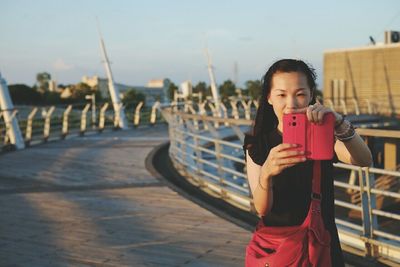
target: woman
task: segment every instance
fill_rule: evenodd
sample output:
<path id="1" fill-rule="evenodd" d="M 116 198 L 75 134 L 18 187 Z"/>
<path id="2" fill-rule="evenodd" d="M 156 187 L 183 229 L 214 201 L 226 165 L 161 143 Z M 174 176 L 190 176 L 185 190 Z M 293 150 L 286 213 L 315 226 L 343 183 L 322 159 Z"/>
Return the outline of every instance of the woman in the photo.
<path id="1" fill-rule="evenodd" d="M 306 113 L 308 120 L 313 123 L 321 123 L 325 114 L 331 112 L 336 117 L 335 132 L 336 139 L 334 149 L 337 159 L 345 163 L 361 166 L 370 166 L 372 162 L 371 152 L 349 122 L 337 113 L 315 101 L 316 77 L 314 70 L 301 60 L 285 59 L 276 62 L 270 67 L 263 78 L 262 93 L 256 116 L 252 135 L 246 135 L 244 146 L 246 157 L 247 174 L 255 208 L 266 226 L 288 226 L 301 225 L 307 215 L 311 201 L 312 161 L 306 159 L 303 151 L 294 150 L 295 144 L 282 144 L 282 118 L 284 113 Z M 321 212 L 325 228 L 331 235 L 331 252 L 332 266 L 344 266 L 343 259 L 334 218 L 334 192 L 332 172 L 334 160 L 326 160 L 321 162 Z"/>

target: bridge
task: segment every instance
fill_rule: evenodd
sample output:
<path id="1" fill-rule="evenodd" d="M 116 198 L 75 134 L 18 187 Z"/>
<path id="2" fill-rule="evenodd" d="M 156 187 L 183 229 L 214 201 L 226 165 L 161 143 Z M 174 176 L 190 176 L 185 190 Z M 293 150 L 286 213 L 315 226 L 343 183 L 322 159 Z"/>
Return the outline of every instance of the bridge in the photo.
<path id="1" fill-rule="evenodd" d="M 0 123 L 0 133 L 5 142 L 2 146 L 4 152 L 0 156 L 0 214 L 5 214 L 0 221 L 0 266 L 37 266 L 243 266 L 244 249 L 250 237 L 256 219 L 246 180 L 241 145 L 244 133 L 251 124 L 249 108 L 226 109 L 231 114 L 225 118 L 212 117 L 213 105 L 207 102 L 202 107 L 189 102 L 183 105 L 162 107 L 158 104 L 144 111 L 141 106 L 127 115 L 131 130 L 118 131 L 118 118 L 103 105 L 97 119 L 90 125 L 88 105 L 78 108 L 49 107 L 41 111 L 26 107 L 18 107 L 21 128 L 24 129 L 24 141 L 30 148 L 9 152 L 12 148 L 9 136 L 10 126 L 4 121 Z M 335 178 L 337 215 L 336 221 L 348 266 L 360 264 L 365 266 L 383 264 L 395 266 L 399 264 L 400 238 L 398 234 L 400 216 L 398 212 L 399 194 L 398 181 L 400 174 L 396 169 L 396 156 L 400 137 L 398 131 L 357 129 L 369 145 L 382 149 L 375 159 L 382 168 L 362 168 L 336 163 L 337 174 Z M 172 176 L 185 180 L 189 184 L 183 189 L 170 181 Z M 227 213 L 218 208 L 225 204 L 224 209 L 233 211 Z M 207 197 L 197 198 L 203 191 Z M 169 151 L 164 145 L 170 142 Z M 164 157 L 156 157 L 163 151 Z"/>

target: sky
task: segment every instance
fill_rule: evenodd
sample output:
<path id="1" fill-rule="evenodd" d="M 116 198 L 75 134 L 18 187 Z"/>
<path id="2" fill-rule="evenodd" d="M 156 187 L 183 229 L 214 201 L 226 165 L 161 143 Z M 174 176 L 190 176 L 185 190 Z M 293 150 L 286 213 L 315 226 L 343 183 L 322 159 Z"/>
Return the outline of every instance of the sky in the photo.
<path id="1" fill-rule="evenodd" d="M 94 0 L 48 0 L 0 0 L 0 72 L 9 84 L 22 83 L 32 86 L 35 82 L 37 73 L 47 71 L 58 84 L 72 84 L 80 82 L 84 75 L 106 77 L 99 41 L 96 18 L 97 17 L 105 43 L 115 81 L 127 85 L 144 85 L 151 79 L 168 78 L 177 84 L 190 79 L 194 84 L 200 81 L 209 82 L 206 57 L 203 49 L 207 46 L 212 59 L 217 85 L 228 79 L 235 80 L 235 61 L 237 65 L 237 82 L 240 87 L 248 80 L 260 79 L 274 61 L 284 58 L 297 58 L 305 60 L 316 69 L 318 85 L 323 83 L 323 51 L 341 48 L 360 47 L 370 45 L 369 35 L 379 42 L 383 42 L 385 30 L 400 30 L 400 0 L 383 0 L 289 1 L 184 0 L 116 0 L 112 1 Z"/>

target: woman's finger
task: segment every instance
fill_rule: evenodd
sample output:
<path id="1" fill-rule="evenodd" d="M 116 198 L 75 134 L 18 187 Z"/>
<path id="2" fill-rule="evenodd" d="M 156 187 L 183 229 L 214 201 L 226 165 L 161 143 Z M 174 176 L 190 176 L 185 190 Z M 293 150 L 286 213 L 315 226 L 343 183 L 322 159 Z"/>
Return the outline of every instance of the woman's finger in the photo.
<path id="1" fill-rule="evenodd" d="M 317 123 L 319 123 L 319 118 L 320 114 L 323 109 L 323 106 L 320 106 L 320 105 L 316 107 L 312 110 L 312 122 Z"/>
<path id="2" fill-rule="evenodd" d="M 325 109 L 323 109 L 318 113 L 318 117 L 317 120 L 318 118 L 318 123 L 321 124 L 323 123 L 323 118 L 325 114 L 329 112 L 329 111 L 324 108 Z"/>
<path id="3" fill-rule="evenodd" d="M 306 161 L 306 157 L 302 156 L 298 157 L 293 157 L 281 159 L 275 159 L 275 164 L 278 165 L 283 166 L 281 165 L 295 164 L 300 163 Z"/>
<path id="4" fill-rule="evenodd" d="M 304 151 L 296 150 L 283 150 L 285 151 L 281 151 L 277 153 L 276 158 L 283 158 L 281 159 L 285 158 L 299 156 L 304 155 L 305 153 Z"/>
<path id="5" fill-rule="evenodd" d="M 278 152 L 291 149 L 298 147 L 300 145 L 294 144 L 283 143 L 277 146 L 272 149 L 273 150 L 277 152 Z"/>

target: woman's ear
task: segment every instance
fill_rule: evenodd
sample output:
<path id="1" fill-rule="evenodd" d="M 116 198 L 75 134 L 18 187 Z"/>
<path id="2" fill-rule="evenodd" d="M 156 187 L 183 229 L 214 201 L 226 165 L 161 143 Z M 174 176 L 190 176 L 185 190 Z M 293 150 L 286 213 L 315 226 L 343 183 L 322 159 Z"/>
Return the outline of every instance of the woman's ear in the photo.
<path id="1" fill-rule="evenodd" d="M 272 104 L 272 103 L 270 99 L 270 93 L 267 97 L 267 101 L 271 106 Z"/>

